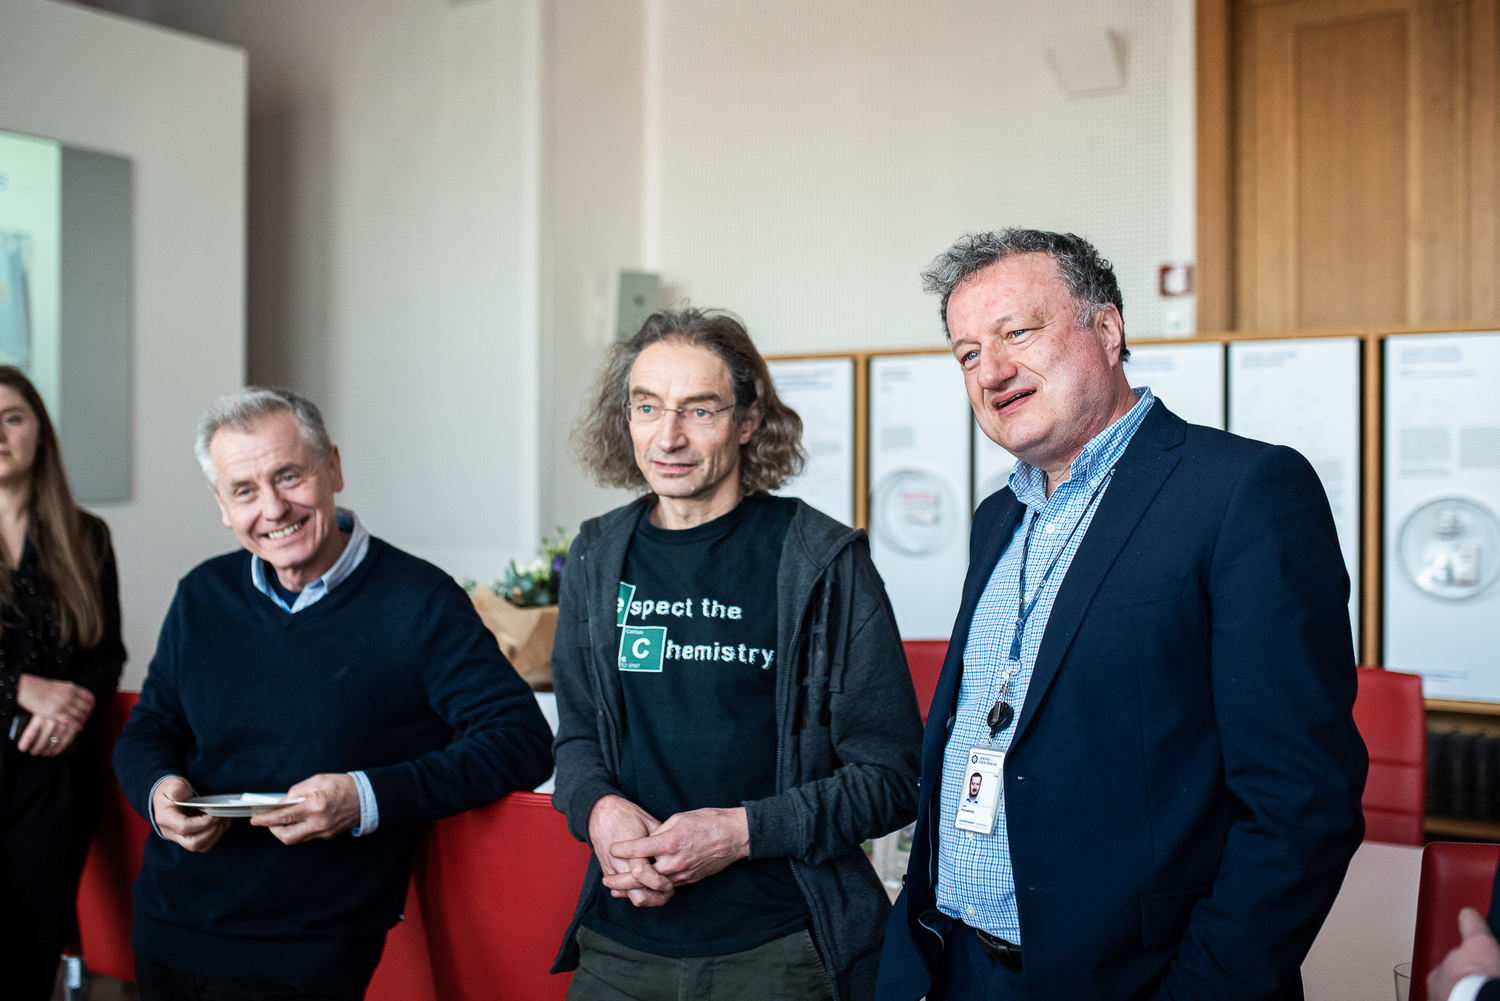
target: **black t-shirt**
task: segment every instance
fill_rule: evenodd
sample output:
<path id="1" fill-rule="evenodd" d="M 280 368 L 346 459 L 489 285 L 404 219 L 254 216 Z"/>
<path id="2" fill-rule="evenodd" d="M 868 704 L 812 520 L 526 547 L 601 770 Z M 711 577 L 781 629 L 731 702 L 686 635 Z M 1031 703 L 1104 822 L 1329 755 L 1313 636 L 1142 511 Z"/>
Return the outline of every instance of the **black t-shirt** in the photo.
<path id="1" fill-rule="evenodd" d="M 733 511 L 707 524 L 680 531 L 657 528 L 644 513 L 628 548 L 617 608 L 618 662 L 625 703 L 619 784 L 621 794 L 661 821 L 676 813 L 709 807 L 730 808 L 774 794 L 777 753 L 776 706 L 777 580 L 781 550 L 796 502 L 758 494 L 744 499 Z M 747 950 L 807 926 L 807 907 L 785 858 L 741 860 L 707 879 L 679 888 L 662 908 L 638 908 L 600 886 L 583 918 L 584 925 L 631 948 L 673 958 L 721 955 Z"/>

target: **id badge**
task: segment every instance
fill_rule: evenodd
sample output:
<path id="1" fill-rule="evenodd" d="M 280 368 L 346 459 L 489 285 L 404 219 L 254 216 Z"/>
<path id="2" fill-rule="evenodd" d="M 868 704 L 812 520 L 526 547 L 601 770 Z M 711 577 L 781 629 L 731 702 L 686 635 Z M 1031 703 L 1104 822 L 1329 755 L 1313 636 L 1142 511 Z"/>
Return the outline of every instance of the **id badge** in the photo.
<path id="1" fill-rule="evenodd" d="M 989 747 L 975 747 L 970 750 L 954 824 L 956 828 L 988 836 L 993 831 L 997 812 L 1003 800 L 1003 784 L 1002 771 L 1005 753 Z"/>

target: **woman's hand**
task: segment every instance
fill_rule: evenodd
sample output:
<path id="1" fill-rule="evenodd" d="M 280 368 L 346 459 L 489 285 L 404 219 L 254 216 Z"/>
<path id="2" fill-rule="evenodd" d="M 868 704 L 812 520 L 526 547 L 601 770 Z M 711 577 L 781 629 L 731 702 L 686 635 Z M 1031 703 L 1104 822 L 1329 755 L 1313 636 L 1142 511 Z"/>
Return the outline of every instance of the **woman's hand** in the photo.
<path id="1" fill-rule="evenodd" d="M 68 749 L 82 730 L 71 723 L 34 715 L 16 743 L 20 751 L 40 757 L 52 757 L 60 754 Z"/>
<path id="2" fill-rule="evenodd" d="M 24 673 L 20 677 L 16 699 L 20 708 L 32 713 L 32 718 L 18 741 L 18 749 L 25 753 L 50 758 L 67 750 L 87 723 L 96 702 L 91 691 L 70 682 L 47 679 Z"/>
<path id="3" fill-rule="evenodd" d="M 35 716 L 43 716 L 72 723 L 79 729 L 86 725 L 94 708 L 95 698 L 89 690 L 70 682 L 43 678 L 36 675 L 21 673 L 17 695 L 18 705 Z"/>

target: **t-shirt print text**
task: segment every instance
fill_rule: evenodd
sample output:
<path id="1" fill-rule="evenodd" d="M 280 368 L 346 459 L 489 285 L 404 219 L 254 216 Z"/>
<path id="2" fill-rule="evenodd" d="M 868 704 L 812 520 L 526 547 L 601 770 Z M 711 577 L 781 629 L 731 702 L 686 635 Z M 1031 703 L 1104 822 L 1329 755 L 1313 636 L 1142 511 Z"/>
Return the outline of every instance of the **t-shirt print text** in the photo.
<path id="1" fill-rule="evenodd" d="M 617 600 L 617 624 L 622 630 L 617 664 L 621 671 L 661 673 L 665 660 L 737 662 L 769 669 L 774 658 L 775 650 L 734 642 L 678 642 L 669 638 L 667 626 L 630 624 L 630 619 L 648 620 L 652 617 L 676 617 L 680 619 L 742 620 L 742 607 L 735 605 L 727 605 L 710 598 L 670 600 L 634 600 L 635 586 L 621 581 Z"/>

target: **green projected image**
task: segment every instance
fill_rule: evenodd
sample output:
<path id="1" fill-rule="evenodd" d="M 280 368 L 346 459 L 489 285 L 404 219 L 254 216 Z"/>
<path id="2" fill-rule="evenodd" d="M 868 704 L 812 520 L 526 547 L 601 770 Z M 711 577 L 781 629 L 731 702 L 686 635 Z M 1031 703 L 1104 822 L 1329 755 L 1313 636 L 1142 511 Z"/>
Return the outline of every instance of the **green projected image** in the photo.
<path id="1" fill-rule="evenodd" d="M 0 131 L 0 364 L 14 364 L 27 372 L 51 412 L 57 413 L 59 385 L 59 318 L 60 314 L 62 147 L 55 142 Z"/>

